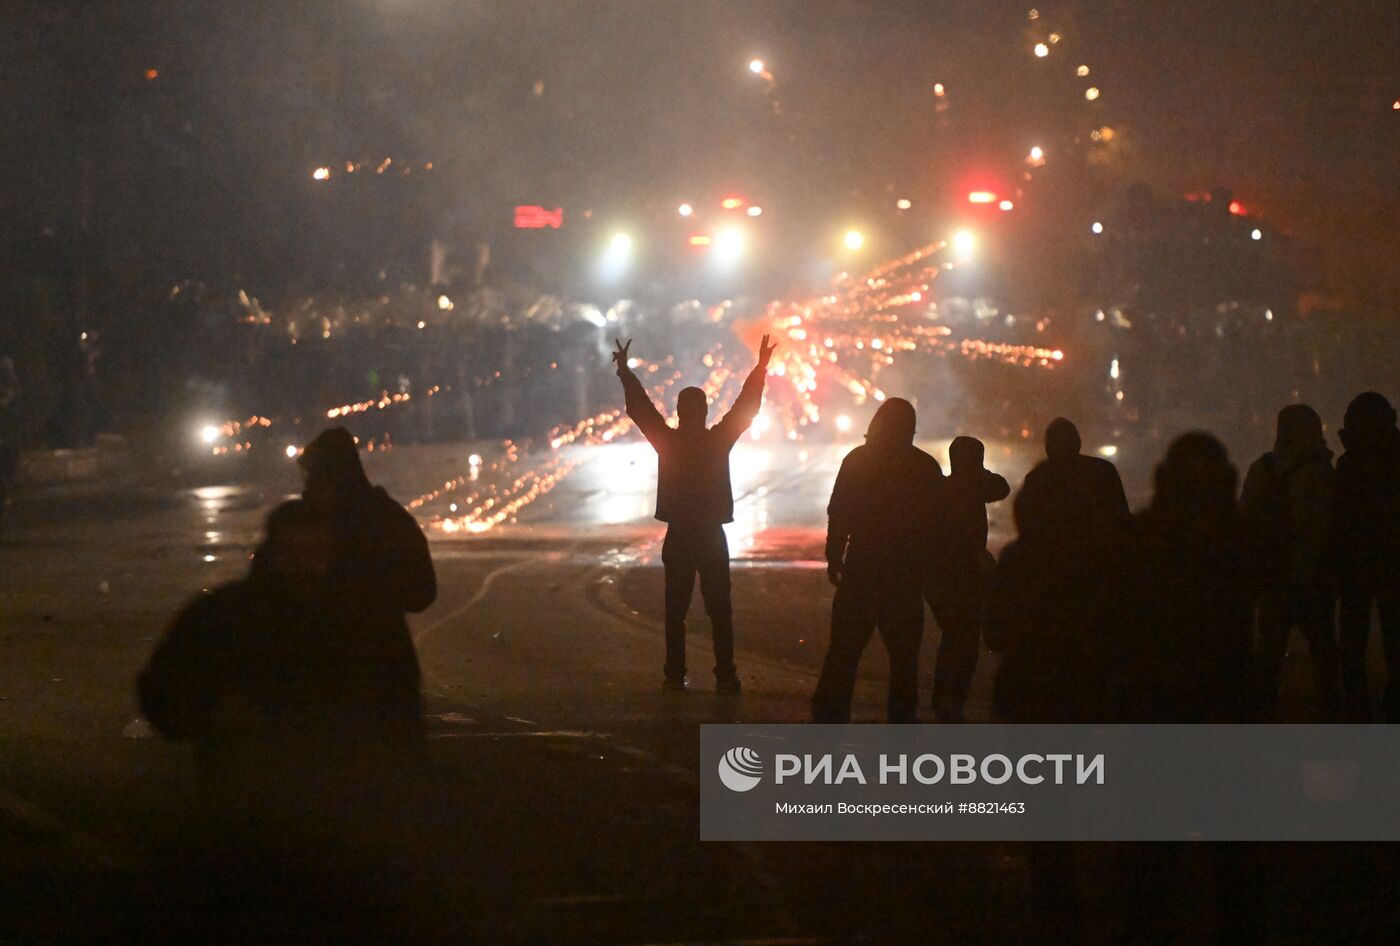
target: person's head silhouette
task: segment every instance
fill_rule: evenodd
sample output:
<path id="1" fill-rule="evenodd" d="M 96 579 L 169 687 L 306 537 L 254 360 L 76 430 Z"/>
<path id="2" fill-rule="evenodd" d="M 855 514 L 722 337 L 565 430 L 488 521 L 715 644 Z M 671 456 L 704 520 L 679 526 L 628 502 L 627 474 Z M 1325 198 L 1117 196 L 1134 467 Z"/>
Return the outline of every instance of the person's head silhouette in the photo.
<path id="1" fill-rule="evenodd" d="M 1194 431 L 1180 436 L 1171 444 L 1165 457 L 1155 471 L 1155 491 L 1152 505 L 1156 509 L 1189 516 L 1218 514 L 1233 509 L 1238 475 L 1234 466 L 1230 463 L 1226 449 L 1218 439 L 1206 432 Z"/>
<path id="2" fill-rule="evenodd" d="M 1278 414 L 1274 452 L 1290 455 L 1305 455 L 1321 447 L 1326 448 L 1321 416 L 1310 406 L 1301 403 L 1284 407 Z"/>
<path id="3" fill-rule="evenodd" d="M 308 503 L 302 500 L 291 500 L 276 507 L 267 517 L 264 539 L 254 557 L 254 574 L 269 578 L 282 585 L 301 592 L 313 592 L 330 573 L 334 552 L 333 536 L 327 520 Z"/>
<path id="4" fill-rule="evenodd" d="M 983 467 L 985 456 L 985 446 L 981 441 L 975 438 L 966 436 L 959 436 L 952 441 L 949 448 L 950 471 L 954 474 L 958 474 L 962 472 L 975 473 Z"/>
<path id="5" fill-rule="evenodd" d="M 912 445 L 916 426 L 916 412 L 911 403 L 903 398 L 889 398 L 877 410 L 869 425 L 865 439 L 870 446 L 880 449 L 887 449 Z"/>
<path id="6" fill-rule="evenodd" d="M 369 488 L 369 482 L 361 462 L 356 441 L 352 434 L 343 426 L 325 429 L 306 445 L 297 459 L 305 484 L 304 498 L 314 502 L 332 502 Z"/>
<path id="7" fill-rule="evenodd" d="M 683 389 L 679 392 L 677 399 L 677 408 L 678 426 L 682 429 L 688 430 L 697 428 L 703 429 L 707 420 L 708 408 L 708 399 L 703 389 L 691 386 Z"/>
<path id="8" fill-rule="evenodd" d="M 1396 410 L 1386 398 L 1378 392 L 1368 391 L 1356 396 L 1346 410 L 1343 429 L 1339 432 L 1342 443 L 1348 450 L 1373 448 L 1382 446 L 1395 435 L 1397 417 Z"/>
<path id="9" fill-rule="evenodd" d="M 1045 451 L 1048 458 L 1055 459 L 1078 455 L 1082 445 L 1080 435 L 1075 425 L 1068 419 L 1060 417 L 1053 420 L 1047 427 L 1044 439 Z"/>

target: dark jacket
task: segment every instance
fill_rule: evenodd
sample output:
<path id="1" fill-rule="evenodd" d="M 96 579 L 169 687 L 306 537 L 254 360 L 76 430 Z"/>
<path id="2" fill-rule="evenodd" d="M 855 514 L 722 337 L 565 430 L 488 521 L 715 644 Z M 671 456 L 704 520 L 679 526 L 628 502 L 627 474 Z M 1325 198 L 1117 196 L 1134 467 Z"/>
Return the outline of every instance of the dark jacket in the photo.
<path id="1" fill-rule="evenodd" d="M 1027 475 L 1017 499 L 1017 521 L 1020 536 L 1034 542 L 1049 541 L 1068 549 L 1084 544 L 1095 545 L 1106 541 L 1127 525 L 1131 517 L 1121 479 L 1114 464 L 1100 458 L 1076 454 L 1044 460 Z"/>
<path id="2" fill-rule="evenodd" d="M 1324 446 L 1295 455 L 1275 450 L 1263 455 L 1249 467 L 1241 493 L 1240 511 L 1244 521 L 1271 559 L 1272 583 L 1315 586 L 1325 581 L 1328 560 L 1333 483 L 1332 453 Z"/>
<path id="3" fill-rule="evenodd" d="M 980 559 L 987 546 L 988 538 L 988 519 L 986 505 L 1006 498 L 1010 492 L 1009 484 L 1004 477 L 985 468 L 965 473 L 959 470 L 949 474 L 946 480 L 947 514 L 947 535 L 952 554 L 961 559 Z"/>
<path id="4" fill-rule="evenodd" d="M 1110 575 L 1111 624 L 1117 665 L 1119 721 L 1128 722 L 1198 723 L 1245 721 L 1253 625 L 1253 603 L 1263 589 L 1266 572 L 1258 543 L 1233 510 L 1214 517 L 1192 518 L 1155 507 L 1134 518 Z"/>
<path id="5" fill-rule="evenodd" d="M 733 522 L 733 501 L 728 455 L 739 438 L 747 431 L 761 407 L 766 371 L 757 367 L 749 374 L 735 403 L 720 422 L 709 429 L 699 425 L 674 428 L 668 425 L 633 372 L 624 365 L 618 372 L 624 387 L 627 413 L 658 453 L 658 485 L 655 518 L 664 522 L 692 526 L 707 526 Z"/>
<path id="6" fill-rule="evenodd" d="M 921 590 L 932 566 L 942 536 L 945 482 L 938 460 L 910 444 L 877 445 L 866 444 L 851 450 L 841 465 L 828 506 L 828 531 L 825 554 L 829 565 L 840 567 L 842 585 L 874 591 Z"/>
<path id="7" fill-rule="evenodd" d="M 1392 589 L 1400 587 L 1400 434 L 1392 433 L 1379 443 L 1349 447 L 1337 462 L 1333 483 L 1334 491 L 1332 553 L 1343 580 L 1370 585 L 1380 581 Z"/>
<path id="8" fill-rule="evenodd" d="M 401 657 L 371 616 L 322 590 L 312 593 L 299 592 L 262 573 L 256 564 L 249 578 L 198 596 L 177 616 L 137 682 L 141 712 L 163 736 L 209 749 L 241 745 L 273 745 L 302 740 L 351 741 L 411 734 L 417 722 L 417 679 L 404 676 Z"/>

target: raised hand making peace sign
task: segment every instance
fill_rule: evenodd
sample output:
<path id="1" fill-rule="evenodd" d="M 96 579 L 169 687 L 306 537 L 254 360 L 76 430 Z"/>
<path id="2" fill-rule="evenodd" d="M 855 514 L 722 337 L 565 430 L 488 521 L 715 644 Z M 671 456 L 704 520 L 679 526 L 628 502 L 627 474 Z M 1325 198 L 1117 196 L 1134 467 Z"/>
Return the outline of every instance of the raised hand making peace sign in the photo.
<path id="1" fill-rule="evenodd" d="M 629 356 L 630 346 L 632 342 L 630 338 L 625 346 L 620 339 L 615 339 L 616 349 L 612 354 L 612 359 L 619 369 L 627 367 Z"/>

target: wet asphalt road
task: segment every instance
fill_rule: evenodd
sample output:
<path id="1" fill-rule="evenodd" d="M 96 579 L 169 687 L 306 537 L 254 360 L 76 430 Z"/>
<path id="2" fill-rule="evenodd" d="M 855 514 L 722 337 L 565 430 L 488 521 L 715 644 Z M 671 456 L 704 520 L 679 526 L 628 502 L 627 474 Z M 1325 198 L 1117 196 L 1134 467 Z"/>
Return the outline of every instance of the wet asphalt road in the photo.
<path id="1" fill-rule="evenodd" d="M 846 445 L 742 443 L 733 460 L 737 519 L 730 528 L 742 697 L 717 696 L 710 687 L 707 629 L 697 596 L 690 634 L 692 691 L 662 693 L 660 525 L 649 518 L 655 465 L 646 445 L 630 440 L 604 447 L 569 448 L 579 465 L 510 521 L 478 534 L 428 527 L 442 591 L 437 604 L 411 622 L 424 671 L 435 767 L 432 835 L 400 837 L 413 861 L 399 938 L 528 942 L 1015 942 L 1050 930 L 1031 910 L 1027 845 L 700 845 L 696 810 L 698 726 L 709 721 L 803 721 L 824 647 L 830 594 L 821 565 L 825 500 Z M 15 532 L 0 545 L 0 878 L 14 894 L 0 910 L 0 941 L 112 940 L 138 914 L 149 929 L 181 904 L 153 905 L 149 880 L 192 789 L 188 752 L 152 738 L 134 708 L 130 685 L 172 612 L 193 593 L 241 574 L 267 508 L 298 488 L 290 463 L 200 470 L 197 485 L 140 479 L 119 490 L 95 494 L 22 494 L 14 509 Z M 1394 858 L 1373 848 L 1273 849 L 1268 941 L 1286 942 L 1342 920 L 1359 931 L 1376 929 L 1391 916 L 1325 908 L 1306 879 L 1320 870 L 1362 886 L 1396 880 Z M 371 475 L 402 501 L 426 496 L 485 456 L 480 477 L 414 508 L 427 524 L 495 481 L 501 489 L 536 460 L 493 471 L 489 445 L 399 448 L 367 459 Z M 1113 898 L 1118 850 L 1078 846 L 1072 869 L 1093 910 L 1075 939 L 1105 941 L 1130 921 L 1133 907 Z M 877 720 L 883 712 L 884 655 L 875 643 L 862 666 L 855 718 Z M 988 465 L 1018 483 L 1035 458 L 1032 445 L 988 443 Z M 1188 898 L 1181 936 L 1199 939 L 1220 914 L 1206 883 Z M 969 715 L 985 719 L 992 659 L 980 668 Z M 930 618 L 921 662 L 924 707 L 938 635 Z M 1009 502 L 992 508 L 993 546 L 1009 537 Z M 1139 500 L 1145 478 L 1129 465 L 1128 491 Z"/>

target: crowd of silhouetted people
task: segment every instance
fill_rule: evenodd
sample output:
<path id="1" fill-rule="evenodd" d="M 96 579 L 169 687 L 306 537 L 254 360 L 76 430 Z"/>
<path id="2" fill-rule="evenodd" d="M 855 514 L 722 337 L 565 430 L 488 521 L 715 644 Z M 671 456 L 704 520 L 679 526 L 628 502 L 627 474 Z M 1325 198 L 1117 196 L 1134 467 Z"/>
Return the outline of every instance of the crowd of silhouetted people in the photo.
<path id="1" fill-rule="evenodd" d="M 991 695 L 998 716 L 1020 722 L 1245 722 L 1277 719 L 1281 673 L 1290 633 L 1296 626 L 1308 644 L 1316 720 L 1371 721 L 1366 662 L 1373 606 L 1378 613 L 1388 678 L 1382 717 L 1400 722 L 1400 438 L 1394 409 L 1381 394 L 1366 392 L 1351 401 L 1340 434 L 1345 451 L 1334 467 L 1318 413 L 1302 404 L 1280 411 L 1275 446 L 1251 465 L 1238 498 L 1238 475 L 1223 444 L 1207 432 L 1190 432 L 1174 440 L 1156 471 L 1149 507 L 1132 515 L 1115 466 L 1083 453 L 1075 425 L 1059 418 L 1045 430 L 1045 459 L 1028 474 L 1012 505 L 1017 535 L 994 564 L 988 551 L 985 506 L 1010 494 L 1004 479 L 984 469 L 982 444 L 962 436 L 950 446 L 951 475 L 913 444 L 915 409 L 902 399 L 888 399 L 875 414 L 864 444 L 846 457 L 830 500 L 827 560 L 835 588 L 830 647 L 813 703 L 814 720 L 846 722 L 858 660 L 873 631 L 878 629 L 890 655 L 889 720 L 915 720 L 917 655 L 926 598 L 942 630 L 933 686 L 934 711 L 940 720 L 961 722 L 980 637 L 1001 656 Z"/>
<path id="2" fill-rule="evenodd" d="M 1308 645 L 1316 720 L 1371 721 L 1366 659 L 1374 608 L 1378 613 L 1388 678 L 1382 712 L 1388 722 L 1400 721 L 1400 435 L 1393 406 L 1372 391 L 1352 400 L 1339 433 L 1345 451 L 1334 466 L 1318 413 L 1300 404 L 1280 411 L 1275 445 L 1249 467 L 1243 486 L 1222 442 L 1202 431 L 1177 437 L 1157 467 L 1151 503 L 1134 515 L 1114 464 L 1083 454 L 1075 424 L 1058 418 L 1044 432 L 1045 459 L 1028 474 L 1012 502 L 1017 536 L 995 559 L 988 549 L 988 506 L 1011 496 L 1008 480 L 986 468 L 983 443 L 960 436 L 949 446 L 950 472 L 915 444 L 916 408 L 901 397 L 882 402 L 861 444 L 844 457 L 830 497 L 825 552 L 833 594 L 829 643 L 810 710 L 814 722 L 848 723 L 859 660 L 877 631 L 889 655 L 888 720 L 916 722 L 925 604 L 942 630 L 932 685 L 934 715 L 942 722 L 962 722 L 981 649 L 1001 654 L 990 695 L 995 715 L 1012 722 L 1220 723 L 1276 720 L 1284 655 L 1295 626 Z M 178 615 L 137 683 L 142 712 L 163 736 L 193 744 L 204 795 L 218 811 L 220 864 L 245 864 L 264 892 L 288 884 L 278 856 L 287 835 L 306 840 L 309 825 L 322 825 L 325 837 L 357 836 L 340 817 L 392 796 L 425 755 L 419 665 L 404 614 L 427 609 L 438 589 L 425 535 L 410 514 L 366 478 L 352 434 L 336 427 L 320 434 L 300 452 L 305 494 L 273 509 L 246 577 L 198 597 Z M 656 518 L 666 522 L 664 687 L 687 689 L 685 622 L 696 579 L 713 629 L 716 692 L 739 695 L 725 524 L 734 520 L 728 456 L 759 410 L 772 346 L 765 336 L 738 399 L 726 417 L 707 427 L 708 397 L 699 387 L 681 390 L 673 428 L 628 367 L 629 342 L 613 354 L 629 414 L 659 455 Z M 225 906 L 217 890 L 249 891 L 235 883 L 210 892 L 212 916 Z M 1037 876 L 1054 877 L 1062 866 L 1049 853 Z"/>

